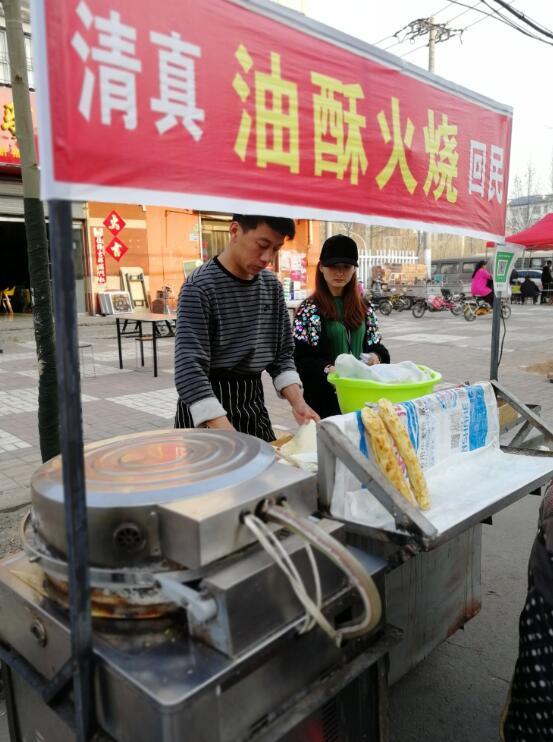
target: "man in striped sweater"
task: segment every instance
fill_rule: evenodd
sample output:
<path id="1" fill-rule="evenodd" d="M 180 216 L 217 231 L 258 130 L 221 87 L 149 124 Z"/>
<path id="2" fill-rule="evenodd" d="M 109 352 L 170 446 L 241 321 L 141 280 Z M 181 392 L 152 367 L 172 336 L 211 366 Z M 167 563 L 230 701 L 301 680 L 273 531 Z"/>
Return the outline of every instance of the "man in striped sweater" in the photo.
<path id="1" fill-rule="evenodd" d="M 293 360 L 293 343 L 289 318 L 282 289 L 275 274 L 266 269 L 286 239 L 295 237 L 295 225 L 291 219 L 256 216 L 234 215 L 229 229 L 230 242 L 220 256 L 212 259 L 192 272 L 182 287 L 179 295 L 175 352 L 175 382 L 179 396 L 175 427 L 206 427 L 241 431 L 271 442 L 275 437 L 264 402 L 261 374 L 266 370 L 271 375 L 276 391 L 290 403 L 296 421 L 300 424 L 320 418 L 304 401 L 301 385 Z"/>

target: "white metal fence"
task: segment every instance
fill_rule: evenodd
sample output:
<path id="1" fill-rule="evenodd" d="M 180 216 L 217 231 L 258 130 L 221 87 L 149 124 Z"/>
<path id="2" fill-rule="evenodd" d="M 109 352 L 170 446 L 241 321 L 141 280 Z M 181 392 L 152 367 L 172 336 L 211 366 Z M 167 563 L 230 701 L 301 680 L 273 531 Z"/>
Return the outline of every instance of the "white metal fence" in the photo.
<path id="1" fill-rule="evenodd" d="M 366 286 L 371 286 L 372 270 L 373 267 L 390 263 L 393 264 L 416 264 L 420 261 L 415 251 L 404 250 L 389 250 L 385 251 L 378 251 L 370 253 L 360 253 L 359 258 L 358 279 Z"/>

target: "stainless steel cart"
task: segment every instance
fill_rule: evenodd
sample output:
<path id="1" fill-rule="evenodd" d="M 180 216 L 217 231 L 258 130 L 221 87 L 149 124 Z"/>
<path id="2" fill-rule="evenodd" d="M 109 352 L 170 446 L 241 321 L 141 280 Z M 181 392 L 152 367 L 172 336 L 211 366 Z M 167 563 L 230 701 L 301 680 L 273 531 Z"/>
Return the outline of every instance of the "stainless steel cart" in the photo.
<path id="1" fill-rule="evenodd" d="M 378 580 L 386 561 L 376 556 L 361 555 L 362 565 L 342 545 L 346 528 L 335 521 L 309 517 L 317 503 L 316 477 L 279 462 L 270 446 L 247 435 L 202 430 L 152 432 L 93 444 L 85 449 L 93 642 L 94 713 L 98 737 L 123 742 L 142 740 L 213 742 L 326 739 L 386 741 L 387 653 L 400 636 L 380 615 L 380 600 L 371 578 Z M 0 641 L 12 741 L 68 742 L 75 739 L 70 681 L 74 664 L 68 613 L 68 568 L 63 520 L 64 492 L 60 457 L 42 466 L 32 480 L 32 510 L 22 529 L 25 550 L 0 565 Z M 344 641 L 331 640 L 319 627 L 304 632 L 304 611 L 281 570 L 244 524 L 247 516 L 262 509 L 311 594 L 315 594 L 315 573 L 304 536 L 287 533 L 282 524 L 291 523 L 315 546 L 323 615 Z M 372 616 L 364 628 L 356 629 L 364 609 L 341 568 L 350 565 L 370 592 Z"/>
<path id="2" fill-rule="evenodd" d="M 505 452 L 543 458 L 544 466 L 540 475 L 452 521 L 446 530 L 438 531 L 423 513 L 411 506 L 389 483 L 378 468 L 357 449 L 332 423 L 323 421 L 318 430 L 319 490 L 322 512 L 330 515 L 337 459 L 341 460 L 371 492 L 394 518 L 388 527 L 365 525 L 350 521 L 343 521 L 347 529 L 346 542 L 368 553 L 386 559 L 388 566 L 385 576 L 383 593 L 387 620 L 402 631 L 403 639 L 390 653 L 389 682 L 394 683 L 423 659 L 430 651 L 477 614 L 481 606 L 481 566 L 482 524 L 490 523 L 493 515 L 530 493 L 539 494 L 541 485 L 553 478 L 553 430 L 538 417 L 536 406 L 528 407 L 497 382 L 492 382 L 498 402 L 506 404 L 513 415 L 501 428 L 510 441 L 501 447 Z M 549 450 L 539 450 L 546 443 Z"/>

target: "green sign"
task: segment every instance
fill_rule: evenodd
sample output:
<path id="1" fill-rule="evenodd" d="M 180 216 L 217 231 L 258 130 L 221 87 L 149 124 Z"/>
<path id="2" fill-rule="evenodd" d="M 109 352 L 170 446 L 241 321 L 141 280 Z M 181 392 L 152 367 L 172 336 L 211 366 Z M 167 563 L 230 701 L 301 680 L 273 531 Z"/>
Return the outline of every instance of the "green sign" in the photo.
<path id="1" fill-rule="evenodd" d="M 495 280 L 499 283 L 507 283 L 510 272 L 510 267 L 514 259 L 514 254 L 509 252 L 501 251 L 497 251 L 495 258 L 495 272 L 494 270 Z"/>
<path id="2" fill-rule="evenodd" d="M 494 289 L 497 295 L 508 295 L 509 291 L 509 279 L 516 259 L 522 250 L 520 246 L 512 244 L 507 245 L 503 244 L 496 248 L 494 260 Z"/>

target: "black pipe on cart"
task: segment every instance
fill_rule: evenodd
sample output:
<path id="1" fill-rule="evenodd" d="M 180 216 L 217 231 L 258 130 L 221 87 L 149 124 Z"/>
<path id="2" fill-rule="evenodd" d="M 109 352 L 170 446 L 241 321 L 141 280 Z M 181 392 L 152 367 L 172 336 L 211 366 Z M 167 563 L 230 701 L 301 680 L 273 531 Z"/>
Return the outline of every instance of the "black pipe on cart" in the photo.
<path id="1" fill-rule="evenodd" d="M 81 395 L 79 369 L 75 280 L 73 256 L 71 203 L 67 201 L 51 200 L 49 204 L 52 270 L 55 316 L 57 379 L 64 495 L 65 531 L 67 543 L 67 555 L 69 590 L 69 611 L 71 631 L 74 720 L 77 742 L 85 742 L 90 739 L 94 725 L 92 625 L 88 560 L 88 537 L 83 447 Z"/>

